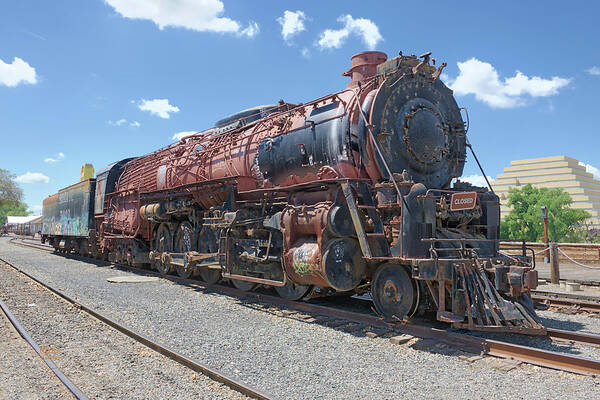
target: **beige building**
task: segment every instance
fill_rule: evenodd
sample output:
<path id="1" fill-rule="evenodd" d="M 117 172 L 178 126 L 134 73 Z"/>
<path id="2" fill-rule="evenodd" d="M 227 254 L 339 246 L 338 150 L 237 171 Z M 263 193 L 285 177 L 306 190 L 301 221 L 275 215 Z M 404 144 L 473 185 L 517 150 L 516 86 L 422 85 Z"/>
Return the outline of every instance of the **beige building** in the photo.
<path id="1" fill-rule="evenodd" d="M 500 198 L 501 202 L 501 214 L 504 218 L 511 209 L 507 206 L 509 189 L 530 184 L 535 187 L 562 188 L 570 195 L 573 201 L 571 207 L 588 211 L 591 215 L 589 223 L 595 228 L 600 228 L 600 180 L 595 179 L 578 160 L 564 156 L 549 157 L 511 161 L 509 167 L 504 168 L 504 173 L 498 175 L 496 180 L 490 183 Z"/>

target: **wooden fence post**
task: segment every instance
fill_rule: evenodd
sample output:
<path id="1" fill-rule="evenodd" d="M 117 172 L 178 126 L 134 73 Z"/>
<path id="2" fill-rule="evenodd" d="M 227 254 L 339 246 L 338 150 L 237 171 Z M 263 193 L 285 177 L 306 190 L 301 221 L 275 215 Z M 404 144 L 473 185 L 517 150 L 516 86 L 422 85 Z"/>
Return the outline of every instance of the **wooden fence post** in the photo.
<path id="1" fill-rule="evenodd" d="M 550 245 L 550 254 L 551 284 L 559 284 L 560 279 L 559 266 L 558 248 L 556 243 L 552 242 Z"/>

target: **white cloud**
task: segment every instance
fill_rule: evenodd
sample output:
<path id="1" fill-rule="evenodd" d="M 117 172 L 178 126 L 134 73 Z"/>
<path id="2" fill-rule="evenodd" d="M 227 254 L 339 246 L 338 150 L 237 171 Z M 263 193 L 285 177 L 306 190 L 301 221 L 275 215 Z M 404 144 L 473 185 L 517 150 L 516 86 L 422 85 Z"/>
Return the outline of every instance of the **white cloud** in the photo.
<path id="1" fill-rule="evenodd" d="M 132 127 L 138 127 L 142 125 L 137 121 L 129 121 L 126 119 L 123 118 L 116 121 L 109 120 L 108 123 L 109 125 L 116 126 L 122 126 L 127 124 Z"/>
<path id="2" fill-rule="evenodd" d="M 44 162 L 48 163 L 52 163 L 57 162 L 65 158 L 65 154 L 63 152 L 59 152 L 55 157 L 48 157 L 44 159 Z"/>
<path id="3" fill-rule="evenodd" d="M 250 38 L 251 38 L 257 35 L 260 31 L 259 25 L 255 22 L 251 21 L 248 26 L 244 29 L 240 31 L 239 30 L 238 36 L 246 36 Z"/>
<path id="4" fill-rule="evenodd" d="M 293 11 L 285 10 L 282 17 L 277 18 L 277 22 L 283 27 L 281 32 L 284 40 L 287 42 L 294 36 L 306 29 L 304 23 L 306 16 L 304 12 L 299 10 L 294 12 Z"/>
<path id="5" fill-rule="evenodd" d="M 596 66 L 592 66 L 592 67 L 586 70 L 586 71 L 588 74 L 597 76 L 600 75 L 600 67 Z"/>
<path id="6" fill-rule="evenodd" d="M 585 164 L 581 162 L 579 162 L 580 165 L 585 167 L 586 168 L 586 172 L 591 173 L 594 177 L 595 179 L 600 180 L 600 169 L 599 169 L 595 167 L 590 164 Z"/>
<path id="7" fill-rule="evenodd" d="M 194 134 L 198 132 L 196 131 L 183 131 L 173 134 L 172 139 L 173 140 L 179 140 L 183 138 Z"/>
<path id="8" fill-rule="evenodd" d="M 111 125 L 116 126 L 120 126 L 128 122 L 127 121 L 126 119 L 120 119 L 116 121 L 109 120 L 108 123 Z"/>
<path id="9" fill-rule="evenodd" d="M 224 5 L 222 1 L 216 0 L 104 0 L 125 18 L 151 20 L 162 30 L 166 27 L 180 27 L 196 31 L 206 32 L 233 33 L 242 36 L 252 37 L 259 32 L 258 25 L 252 21 L 244 30 L 239 22 L 222 16 L 224 12 Z"/>
<path id="10" fill-rule="evenodd" d="M 37 33 L 26 30 L 23 30 L 21 31 L 32 37 L 45 41 L 48 40 L 45 37 L 38 34 Z"/>
<path id="11" fill-rule="evenodd" d="M 50 179 L 45 175 L 41 173 L 35 172 L 28 172 L 24 174 L 16 177 L 15 181 L 19 183 L 48 183 Z"/>
<path id="12" fill-rule="evenodd" d="M 457 95 L 464 95 L 473 94 L 478 100 L 482 101 L 495 108 L 509 108 L 521 106 L 525 104 L 523 96 L 528 95 L 532 97 L 545 97 L 557 94 L 559 89 L 569 84 L 571 80 L 570 78 L 553 77 L 548 80 L 537 76 L 529 77 L 517 70 L 514 76 L 501 81 L 495 68 L 489 63 L 480 61 L 474 57 L 464 62 L 458 62 L 459 76 L 451 82 L 450 87 Z"/>
<path id="13" fill-rule="evenodd" d="M 142 99 L 140 104 L 138 106 L 139 109 L 143 111 L 148 111 L 153 114 L 165 119 L 170 119 L 170 113 L 176 113 L 181 110 L 176 106 L 170 105 L 168 99 L 158 99 L 148 100 Z"/>
<path id="14" fill-rule="evenodd" d="M 310 50 L 306 47 L 305 47 L 301 49 L 301 54 L 304 58 L 309 59 L 311 56 Z"/>
<path id="15" fill-rule="evenodd" d="M 28 63 L 17 57 L 16 56 L 10 64 L 9 64 L 0 59 L 0 85 L 12 87 L 16 86 L 21 83 L 26 83 L 33 84 L 37 83 L 37 80 L 35 68 L 31 67 Z"/>
<path id="16" fill-rule="evenodd" d="M 464 182 L 468 182 L 474 186 L 485 187 L 487 187 L 487 184 L 483 175 L 472 174 L 474 175 L 460 177 L 459 180 Z M 491 182 L 493 180 L 491 176 L 488 176 L 488 180 Z"/>
<path id="17" fill-rule="evenodd" d="M 362 38 L 363 41 L 370 50 L 374 49 L 377 45 L 383 39 L 376 24 L 370 20 L 362 18 L 355 19 L 350 15 L 343 15 L 338 18 L 338 22 L 343 23 L 344 27 L 338 30 L 327 29 L 320 34 L 317 44 L 321 49 L 334 48 L 338 48 L 342 46 L 348 37 L 352 34 Z"/>

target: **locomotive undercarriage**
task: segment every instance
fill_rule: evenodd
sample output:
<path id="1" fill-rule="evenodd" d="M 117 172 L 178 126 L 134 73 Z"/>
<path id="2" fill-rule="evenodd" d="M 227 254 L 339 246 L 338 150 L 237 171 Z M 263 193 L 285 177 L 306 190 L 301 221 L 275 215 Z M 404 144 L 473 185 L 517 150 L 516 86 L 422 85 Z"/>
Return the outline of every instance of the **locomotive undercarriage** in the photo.
<path id="1" fill-rule="evenodd" d="M 537 272 L 525 252 L 519 257 L 501 255 L 498 246 L 500 215 L 498 196 L 484 189 L 459 184 L 448 190 L 453 179 L 462 175 L 466 158 L 467 128 L 451 91 L 439 78 L 446 63 L 436 67 L 428 52 L 419 57 L 401 54 L 389 60 L 380 52 L 362 52 L 352 57 L 352 68 L 343 74 L 352 78 L 346 89 L 298 106 L 285 103 L 246 110 L 218 122 L 215 127 L 187 137 L 153 153 L 112 164 L 97 175 L 95 191 L 84 192 L 96 203 L 84 213 L 97 231 L 97 237 L 51 238 L 58 249 L 89 254 L 116 262 L 150 266 L 164 274 L 177 274 L 186 278 L 197 277 L 212 284 L 224 278 L 245 291 L 260 285 L 272 287 L 284 298 L 296 299 L 337 294 L 371 294 L 377 310 L 385 318 L 403 320 L 418 312 L 434 311 L 437 319 L 461 328 L 543 333 L 528 296 L 537 283 Z M 70 231 L 61 215 L 73 201 L 48 200 L 46 230 L 52 223 Z"/>
<path id="2" fill-rule="evenodd" d="M 258 200 L 235 201 L 235 185 L 229 188 L 230 197 L 222 206 L 203 211 L 196 205 L 190 205 L 160 222 L 154 219 L 154 232 L 148 259 L 153 267 L 163 273 L 176 273 L 183 277 L 197 277 L 211 284 L 225 278 L 241 290 L 253 290 L 259 285 L 273 287 L 281 297 L 294 300 L 342 293 L 348 295 L 370 293 L 378 312 L 388 319 L 406 320 L 416 313 L 434 311 L 437 319 L 464 329 L 510 331 L 540 335 L 544 331 L 534 311 L 527 291 L 536 286 L 537 274 L 528 263 L 528 257 L 509 258 L 498 253 L 492 225 L 481 223 L 482 219 L 492 220 L 494 198 L 485 193 L 477 194 L 477 206 L 470 210 L 450 211 L 446 200 L 455 192 L 434 193 L 397 176 L 405 201 L 399 203 L 389 191 L 390 185 L 382 182 L 374 187 L 360 179 L 324 180 L 315 184 L 302 184 L 285 188 L 262 190 Z M 414 222 L 416 213 L 422 216 L 421 222 Z M 434 224 L 427 228 L 427 219 Z M 410 211 L 402 215 L 403 207 Z"/>

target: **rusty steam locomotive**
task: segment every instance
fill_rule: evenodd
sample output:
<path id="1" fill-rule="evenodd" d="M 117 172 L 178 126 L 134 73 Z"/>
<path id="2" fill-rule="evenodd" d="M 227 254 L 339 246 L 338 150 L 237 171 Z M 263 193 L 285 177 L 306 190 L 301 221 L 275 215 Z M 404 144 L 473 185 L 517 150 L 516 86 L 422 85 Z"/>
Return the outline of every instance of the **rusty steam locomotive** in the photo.
<path id="1" fill-rule="evenodd" d="M 537 273 L 526 258 L 499 254 L 499 200 L 493 191 L 458 182 L 450 190 L 451 182 L 462 174 L 468 144 L 462 115 L 450 89 L 438 79 L 445 64 L 437 67 L 429 52 L 420 57 L 401 55 L 388 60 L 384 53 L 371 51 L 353 55 L 351 69 L 343 74 L 352 78 L 346 89 L 304 104 L 280 103 L 252 108 L 218 121 L 215 126 L 148 155 L 119 161 L 98 172 L 95 178 L 70 187 L 44 201 L 43 238 L 60 251 L 85 254 L 134 265 L 148 265 L 164 274 L 175 273 L 213 283 L 223 279 L 246 291 L 261 285 L 273 287 L 281 297 L 295 300 L 338 293 L 371 294 L 376 310 L 387 318 L 406 319 L 416 312 L 435 311 L 438 319 L 459 328 L 540 333 L 544 330 L 532 307 L 529 292 L 537 283 Z M 71 222 L 73 216 L 80 214 L 79 222 Z M 73 226 L 65 230 L 65 221 Z"/>

